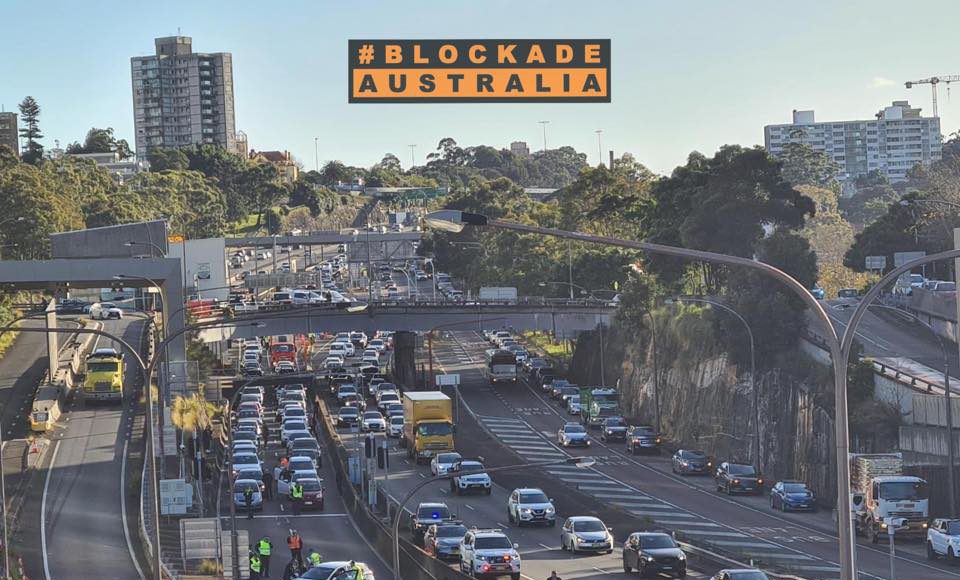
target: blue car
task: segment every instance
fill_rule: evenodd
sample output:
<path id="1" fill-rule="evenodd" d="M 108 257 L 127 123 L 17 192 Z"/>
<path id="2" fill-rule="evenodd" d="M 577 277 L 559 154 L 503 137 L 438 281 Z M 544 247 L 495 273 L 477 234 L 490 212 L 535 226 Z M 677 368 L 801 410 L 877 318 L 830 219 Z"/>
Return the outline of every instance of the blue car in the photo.
<path id="1" fill-rule="evenodd" d="M 787 511 L 814 511 L 816 508 L 816 500 L 814 492 L 809 489 L 805 483 L 797 481 L 780 481 L 771 489 L 770 496 L 770 504 L 771 508 L 786 512 Z"/>
<path id="2" fill-rule="evenodd" d="M 825 297 L 825 292 L 823 288 L 817 286 L 811 289 L 812 295 L 818 300 L 823 300 Z"/>

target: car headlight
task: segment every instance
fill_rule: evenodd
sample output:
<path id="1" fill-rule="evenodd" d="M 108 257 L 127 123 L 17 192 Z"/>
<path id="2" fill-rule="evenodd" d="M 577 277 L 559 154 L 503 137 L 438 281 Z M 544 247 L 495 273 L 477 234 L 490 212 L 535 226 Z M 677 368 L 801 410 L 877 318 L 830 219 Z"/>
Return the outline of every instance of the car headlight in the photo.
<path id="1" fill-rule="evenodd" d="M 681 465 L 684 467 L 688 467 L 689 465 L 690 464 L 686 461 L 681 461 Z"/>
<path id="2" fill-rule="evenodd" d="M 686 557 L 685 553 L 681 552 L 678 556 L 678 560 L 683 561 L 687 560 L 686 559 Z"/>
<path id="3" fill-rule="evenodd" d="M 528 508 L 522 508 L 520 509 L 521 513 L 527 514 L 531 513 L 531 510 Z"/>
<path id="4" fill-rule="evenodd" d="M 613 431 L 608 429 L 607 431 L 606 429 L 606 434 L 611 435 L 613 434 Z"/>
<path id="5" fill-rule="evenodd" d="M 546 508 L 546 513 L 555 513 L 555 508 L 551 506 Z"/>
<path id="6" fill-rule="evenodd" d="M 652 556 L 646 555 L 643 558 L 646 562 L 651 563 L 655 561 L 655 560 Z"/>

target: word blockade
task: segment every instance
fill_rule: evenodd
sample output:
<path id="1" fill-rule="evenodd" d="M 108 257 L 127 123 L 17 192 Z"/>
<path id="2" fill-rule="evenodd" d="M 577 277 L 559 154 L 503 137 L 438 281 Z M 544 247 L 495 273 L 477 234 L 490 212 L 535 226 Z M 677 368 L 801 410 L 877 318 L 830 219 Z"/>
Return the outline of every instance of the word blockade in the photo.
<path id="1" fill-rule="evenodd" d="M 349 103 L 417 102 L 610 102 L 610 39 L 532 40 L 382 40 L 350 40 L 348 44 L 349 74 Z"/>

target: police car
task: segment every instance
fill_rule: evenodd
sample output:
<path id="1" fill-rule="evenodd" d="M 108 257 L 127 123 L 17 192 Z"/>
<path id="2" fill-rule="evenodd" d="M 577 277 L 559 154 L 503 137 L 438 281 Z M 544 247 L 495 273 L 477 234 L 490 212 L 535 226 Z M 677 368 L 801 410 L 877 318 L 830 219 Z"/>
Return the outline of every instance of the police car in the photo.
<path id="1" fill-rule="evenodd" d="M 463 538 L 460 544 L 460 560 L 459 567 L 461 572 L 477 578 L 494 578 L 502 576 L 508 576 L 513 580 L 519 580 L 521 576 L 521 562 L 517 544 L 512 544 L 507 536 L 499 529 L 482 529 L 471 528 Z"/>

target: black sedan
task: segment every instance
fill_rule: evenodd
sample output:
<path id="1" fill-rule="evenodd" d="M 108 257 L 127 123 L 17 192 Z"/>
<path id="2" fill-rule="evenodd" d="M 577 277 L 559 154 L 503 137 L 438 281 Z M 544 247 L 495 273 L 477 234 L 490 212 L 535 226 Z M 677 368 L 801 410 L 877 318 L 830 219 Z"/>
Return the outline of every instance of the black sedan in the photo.
<path id="1" fill-rule="evenodd" d="M 89 312 L 91 304 L 82 300 L 70 299 L 66 299 L 56 303 L 56 307 L 55 307 L 57 314 L 83 314 Z"/>
<path id="2" fill-rule="evenodd" d="M 673 472 L 682 475 L 692 474 L 705 475 L 711 473 L 713 467 L 713 463 L 702 451 L 696 450 L 679 449 L 673 454 L 671 467 Z"/>
<path id="3" fill-rule="evenodd" d="M 686 556 L 671 536 L 665 533 L 641 532 L 635 532 L 628 537 L 623 546 L 622 558 L 624 572 L 628 573 L 635 569 L 641 576 L 668 574 L 671 578 L 686 578 Z"/>
<path id="4" fill-rule="evenodd" d="M 641 425 L 631 427 L 626 432 L 626 450 L 632 454 L 636 454 L 639 452 L 659 454 L 660 450 L 661 438 L 653 427 Z"/>
<path id="5" fill-rule="evenodd" d="M 718 492 L 724 492 L 728 494 L 739 493 L 758 494 L 762 493 L 764 481 L 753 465 L 739 463 L 723 462 L 718 468 L 715 475 L 716 488 Z"/>

